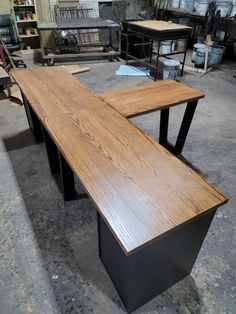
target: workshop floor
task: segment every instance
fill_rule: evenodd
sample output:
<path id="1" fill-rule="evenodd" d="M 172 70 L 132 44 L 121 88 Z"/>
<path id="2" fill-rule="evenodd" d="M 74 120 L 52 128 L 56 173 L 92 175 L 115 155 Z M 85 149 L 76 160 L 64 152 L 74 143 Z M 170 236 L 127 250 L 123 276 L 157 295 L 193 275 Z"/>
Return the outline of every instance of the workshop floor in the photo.
<path id="1" fill-rule="evenodd" d="M 44 144 L 36 144 L 29 130 L 24 109 L 11 103 L 6 99 L 1 99 L 0 104 L 0 314 L 30 313 L 37 314 L 62 313 L 87 313 L 108 314 L 125 313 L 125 310 L 98 256 L 96 226 L 96 212 L 92 203 L 87 199 L 64 203 L 58 184 L 50 174 Z M 199 103 L 183 153 L 186 162 L 229 197 L 231 202 L 219 209 L 206 238 L 191 275 L 139 309 L 134 313 L 215 313 L 236 313 L 236 217 L 235 213 L 236 199 L 236 79 L 232 77 L 234 67 L 233 63 L 229 63 L 201 78 L 198 74 L 185 74 L 181 80 L 187 84 L 205 92 L 206 98 Z M 76 76 L 97 93 L 152 81 L 147 78 L 135 78 L 115 77 L 115 71 L 120 63 L 91 63 L 91 71 Z M 158 139 L 159 113 L 153 113 L 131 120 L 155 138 Z M 185 106 L 172 109 L 170 139 L 174 139 Z M 80 191 L 79 181 L 76 188 Z"/>

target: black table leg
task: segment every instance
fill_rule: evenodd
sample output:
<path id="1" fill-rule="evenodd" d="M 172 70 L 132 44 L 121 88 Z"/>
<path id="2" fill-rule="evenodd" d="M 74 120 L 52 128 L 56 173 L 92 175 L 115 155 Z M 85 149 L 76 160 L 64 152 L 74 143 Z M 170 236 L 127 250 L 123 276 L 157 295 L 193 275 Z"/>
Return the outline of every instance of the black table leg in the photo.
<path id="1" fill-rule="evenodd" d="M 186 48 L 183 59 L 181 71 L 181 76 L 183 76 L 185 62 L 187 53 L 187 47 Z M 185 44 L 187 45 L 187 43 Z"/>
<path id="2" fill-rule="evenodd" d="M 66 202 L 75 198 L 74 176 L 74 174 L 70 167 L 66 161 L 61 153 L 59 151 L 59 160 L 60 168 L 61 182 L 64 199 Z"/>
<path id="3" fill-rule="evenodd" d="M 198 101 L 199 100 L 195 100 L 188 103 L 185 111 L 182 123 L 180 129 L 177 139 L 174 149 L 174 154 L 177 155 L 182 153 L 183 147 L 189 130 L 194 114 Z"/>
<path id="4" fill-rule="evenodd" d="M 156 64 L 154 77 L 154 81 L 158 80 L 157 79 L 158 71 L 159 58 L 160 50 L 160 41 L 158 41 L 158 49 L 156 59 Z"/>
<path id="5" fill-rule="evenodd" d="M 168 142 L 167 140 L 168 136 L 168 132 L 169 116 L 169 108 L 165 108 L 167 109 L 162 109 L 160 113 L 160 122 L 159 139 L 159 143 L 164 146 L 166 146 Z"/>
<path id="6" fill-rule="evenodd" d="M 74 199 L 76 194 L 74 184 L 74 176 L 73 172 L 68 164 L 60 152 L 49 134 L 46 129 L 42 126 L 43 134 L 47 153 L 50 167 L 51 173 L 54 174 L 60 173 L 61 185 L 64 198 L 65 201 L 68 201 Z M 82 193 L 78 195 L 78 199 L 81 199 L 88 198 L 88 195 L 86 193 Z"/>
<path id="7" fill-rule="evenodd" d="M 35 138 L 38 143 L 43 142 L 43 134 L 42 132 L 41 123 L 39 119 L 30 105 L 27 100 L 23 93 L 22 94 L 23 103 L 25 108 L 27 118 L 29 125 L 30 128 Z"/>
<path id="8" fill-rule="evenodd" d="M 49 162 L 50 168 L 52 174 L 55 174 L 60 172 L 60 168 L 58 151 L 57 147 L 48 133 L 46 129 L 42 126 L 43 133 L 46 149 Z"/>
<path id="9" fill-rule="evenodd" d="M 129 46 L 129 34 L 127 29 L 126 40 L 126 65 L 128 65 L 128 60 Z"/>
<path id="10" fill-rule="evenodd" d="M 192 101 L 187 104 L 183 119 L 181 125 L 180 130 L 177 137 L 176 143 L 174 146 L 168 142 L 168 134 L 169 112 L 169 108 L 163 109 L 161 110 L 160 119 L 160 120 L 159 143 L 172 153 L 172 154 L 177 155 L 181 154 L 185 143 L 190 126 L 195 112 L 198 101 L 199 100 L 194 100 L 196 101 Z"/>
<path id="11" fill-rule="evenodd" d="M 162 236 L 158 239 L 134 252 L 130 255 L 126 255 L 119 244 L 116 238 L 110 230 L 103 219 L 99 214 L 98 221 L 99 253 L 103 263 L 128 312 L 133 311 L 161 293 L 191 273 L 191 271 L 216 211 L 216 209 L 211 212 L 199 217 L 181 226 L 174 231 Z"/>

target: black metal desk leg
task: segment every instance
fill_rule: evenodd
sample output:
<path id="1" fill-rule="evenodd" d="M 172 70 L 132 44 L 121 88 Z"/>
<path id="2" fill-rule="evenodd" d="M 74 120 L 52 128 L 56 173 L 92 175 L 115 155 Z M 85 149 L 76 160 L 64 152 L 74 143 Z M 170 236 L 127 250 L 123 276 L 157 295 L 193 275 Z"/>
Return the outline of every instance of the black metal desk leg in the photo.
<path id="1" fill-rule="evenodd" d="M 181 76 L 183 76 L 184 67 L 186 58 L 187 51 L 187 47 L 186 45 L 186 50 L 185 51 L 182 65 L 181 72 Z M 187 43 L 186 44 L 187 46 Z"/>
<path id="2" fill-rule="evenodd" d="M 42 126 L 43 133 L 46 149 L 51 172 L 53 174 L 59 173 L 60 171 L 59 159 L 57 146 L 55 144 L 45 128 Z"/>
<path id="3" fill-rule="evenodd" d="M 129 46 L 129 34 L 127 29 L 126 40 L 126 65 L 128 65 L 128 60 Z"/>
<path id="4" fill-rule="evenodd" d="M 177 139 L 174 149 L 174 154 L 177 155 L 182 153 L 183 147 L 189 130 L 194 114 L 198 101 L 197 99 L 196 101 L 192 101 L 187 104 L 183 119 L 180 129 Z"/>
<path id="5" fill-rule="evenodd" d="M 23 93 L 22 92 L 22 96 L 24 107 L 26 112 L 27 120 L 28 120 L 29 126 L 35 138 L 38 143 L 43 142 L 43 135 L 41 125 L 41 123 L 39 119 L 29 104 Z"/>
<path id="6" fill-rule="evenodd" d="M 150 51 L 150 61 L 149 59 L 150 65 L 152 63 L 152 59 L 153 47 L 153 40 L 151 40 Z"/>
<path id="7" fill-rule="evenodd" d="M 158 48 L 156 60 L 156 66 L 155 70 L 154 81 L 158 80 L 157 79 L 158 69 L 159 58 L 160 50 L 160 41 L 158 41 Z"/>
<path id="8" fill-rule="evenodd" d="M 60 168 L 61 182 L 64 199 L 66 202 L 75 198 L 74 177 L 74 173 L 73 172 L 61 153 L 59 151 L 59 158 Z"/>
<path id="9" fill-rule="evenodd" d="M 167 139 L 168 135 L 168 131 L 169 117 L 169 108 L 165 108 L 167 109 L 162 109 L 160 115 L 160 124 L 159 139 L 159 143 L 164 146 L 166 146 L 168 143 Z"/>

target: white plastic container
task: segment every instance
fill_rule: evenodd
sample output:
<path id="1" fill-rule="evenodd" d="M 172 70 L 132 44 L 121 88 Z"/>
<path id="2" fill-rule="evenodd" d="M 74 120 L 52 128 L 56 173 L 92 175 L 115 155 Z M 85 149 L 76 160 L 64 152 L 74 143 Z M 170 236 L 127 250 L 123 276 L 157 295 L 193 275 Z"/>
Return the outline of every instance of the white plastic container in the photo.
<path id="1" fill-rule="evenodd" d="M 179 8 L 180 0 L 171 0 L 170 3 L 170 7 L 175 8 Z"/>
<path id="2" fill-rule="evenodd" d="M 202 16 L 205 16 L 208 8 L 209 2 L 209 0 L 196 0 L 195 5 L 196 13 Z"/>
<path id="3" fill-rule="evenodd" d="M 206 49 L 206 45 L 202 43 L 196 43 L 195 45 L 194 43 L 193 49 L 191 61 L 194 63 L 195 63 L 196 59 L 197 50 L 200 49 Z"/>
<path id="4" fill-rule="evenodd" d="M 185 39 L 180 39 L 178 40 L 177 41 L 177 51 L 185 51 L 187 43 L 187 40 Z"/>
<path id="5" fill-rule="evenodd" d="M 168 59 L 170 60 L 165 60 L 163 63 L 163 80 L 167 80 L 170 79 L 175 80 L 177 77 L 179 73 L 180 61 L 172 59 Z"/>
<path id="6" fill-rule="evenodd" d="M 215 36 L 217 40 L 222 42 L 224 40 L 225 36 L 225 32 L 220 30 L 218 30 L 217 29 L 216 34 Z"/>
<path id="7" fill-rule="evenodd" d="M 172 48 L 171 49 L 173 53 L 177 48 L 176 46 L 177 44 L 177 40 L 173 40 L 172 43 Z"/>
<path id="8" fill-rule="evenodd" d="M 230 15 L 230 11 L 232 10 L 232 1 L 227 1 L 227 0 L 225 1 L 221 1 L 217 2 L 217 6 L 216 11 L 220 10 L 221 17 L 225 17 Z"/>
<path id="9" fill-rule="evenodd" d="M 194 8 L 194 6 L 195 0 L 186 0 L 186 5 L 185 6 L 187 11 L 189 12 L 193 12 Z"/>
<path id="10" fill-rule="evenodd" d="M 184 0 L 180 0 L 180 6 L 179 4 L 180 9 L 186 10 L 186 1 Z"/>
<path id="11" fill-rule="evenodd" d="M 205 58 L 206 52 L 205 48 L 199 48 L 196 53 L 195 62 L 195 66 L 198 67 L 203 67 L 205 62 Z"/>
<path id="12" fill-rule="evenodd" d="M 232 9 L 230 15 L 231 16 L 235 16 L 236 14 L 236 1 L 234 4 L 233 2 Z"/>
<path id="13" fill-rule="evenodd" d="M 172 52 L 172 47 L 173 41 L 171 40 L 167 40 L 165 41 L 161 41 L 160 52 L 162 54 L 168 54 Z"/>
<path id="14" fill-rule="evenodd" d="M 213 44 L 211 47 L 211 51 L 208 62 L 209 65 L 218 65 L 220 64 L 225 51 L 225 47 L 220 45 Z"/>

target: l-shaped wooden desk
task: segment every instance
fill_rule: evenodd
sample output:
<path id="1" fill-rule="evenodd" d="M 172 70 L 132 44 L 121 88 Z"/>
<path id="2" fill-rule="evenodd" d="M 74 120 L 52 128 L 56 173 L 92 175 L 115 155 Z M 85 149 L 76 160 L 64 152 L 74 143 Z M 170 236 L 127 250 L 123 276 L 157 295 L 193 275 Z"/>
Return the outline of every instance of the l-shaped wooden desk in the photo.
<path id="1" fill-rule="evenodd" d="M 12 73 L 26 100 L 33 119 L 39 119 L 47 133 L 58 150 L 60 158 L 60 166 L 68 164 L 78 177 L 98 211 L 99 255 L 128 311 L 132 311 L 185 277 L 190 273 L 217 208 L 227 202 L 227 198 L 164 148 L 134 126 L 124 117 L 66 72 L 58 68 L 36 68 L 38 69 L 14 70 Z"/>

